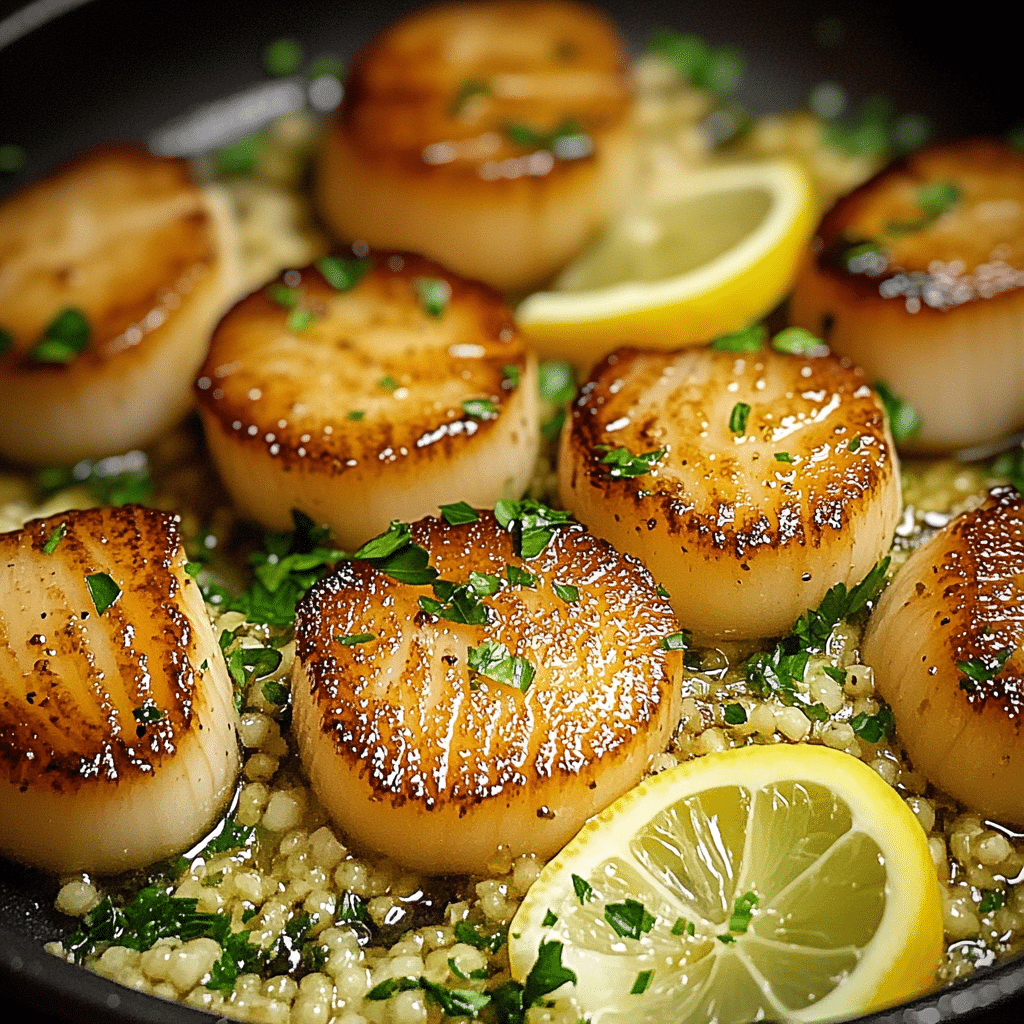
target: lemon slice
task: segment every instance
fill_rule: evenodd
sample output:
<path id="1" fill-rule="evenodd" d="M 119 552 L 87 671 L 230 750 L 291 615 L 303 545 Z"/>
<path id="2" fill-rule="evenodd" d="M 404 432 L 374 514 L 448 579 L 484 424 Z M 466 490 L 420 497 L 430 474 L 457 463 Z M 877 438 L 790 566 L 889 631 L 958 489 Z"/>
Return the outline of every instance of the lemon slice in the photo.
<path id="1" fill-rule="evenodd" d="M 561 982 L 557 962 L 577 976 L 544 998 L 571 1001 L 571 1009 L 592 1022 L 739 1024 L 758 1019 L 812 1021 L 857 1014 L 910 999 L 934 986 L 943 946 L 940 891 L 924 832 L 900 797 L 870 767 L 846 754 L 810 744 L 744 747 L 700 758 L 648 779 L 595 818 L 543 871 L 527 894 L 508 931 L 512 974 L 531 993 L 550 989 L 532 968 L 537 961 Z"/>
<path id="2" fill-rule="evenodd" d="M 567 359 L 583 371 L 621 343 L 663 349 L 704 342 L 747 325 L 773 309 L 791 287 L 800 255 L 813 229 L 815 218 L 812 187 L 805 171 L 793 161 L 777 160 L 715 166 L 686 176 L 671 193 L 649 201 L 615 220 L 591 249 L 563 271 L 550 290 L 529 295 L 519 306 L 515 317 L 543 358 Z"/>

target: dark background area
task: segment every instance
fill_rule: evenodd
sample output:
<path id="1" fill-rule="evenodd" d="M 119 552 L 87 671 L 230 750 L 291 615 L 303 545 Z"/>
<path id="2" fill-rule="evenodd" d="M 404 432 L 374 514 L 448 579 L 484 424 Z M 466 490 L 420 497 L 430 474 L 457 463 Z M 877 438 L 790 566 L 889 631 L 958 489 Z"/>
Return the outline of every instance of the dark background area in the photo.
<path id="1" fill-rule="evenodd" d="M 0 195 L 14 189 L 85 146 L 109 138 L 143 138 L 155 126 L 199 104 L 265 80 L 260 51 L 267 43 L 287 35 L 300 41 L 309 57 L 331 53 L 345 61 L 389 18 L 416 5 L 409 2 L 371 4 L 252 1 L 245 4 L 92 0 L 0 50 L 0 142 L 20 145 L 28 158 L 22 172 L 0 176 Z M 940 137 L 1001 133 L 1023 124 L 1016 31 L 990 7 L 944 9 L 903 4 L 894 10 L 875 2 L 710 2 L 643 0 L 600 4 L 617 18 L 638 52 L 651 31 L 663 27 L 700 34 L 716 45 L 737 46 L 747 57 L 738 99 L 758 113 L 801 106 L 813 86 L 827 80 L 843 84 L 855 102 L 879 93 L 890 98 L 899 112 L 924 115 Z M 161 1022 L 184 1024 L 212 1017 L 134 994 L 45 955 L 39 943 L 58 934 L 61 925 L 52 909 L 53 881 L 0 861 L 0 984 L 16 1021 Z M 1024 1001 L 1005 1002 L 1009 995 L 1024 990 L 1024 967 L 1009 967 L 958 993 L 946 993 L 924 1003 L 933 1021 L 967 1013 L 976 1024 L 1024 1019 Z M 0 2 L 0 29 L 22 3 Z M 896 1013 L 875 1019 L 905 1020 Z"/>

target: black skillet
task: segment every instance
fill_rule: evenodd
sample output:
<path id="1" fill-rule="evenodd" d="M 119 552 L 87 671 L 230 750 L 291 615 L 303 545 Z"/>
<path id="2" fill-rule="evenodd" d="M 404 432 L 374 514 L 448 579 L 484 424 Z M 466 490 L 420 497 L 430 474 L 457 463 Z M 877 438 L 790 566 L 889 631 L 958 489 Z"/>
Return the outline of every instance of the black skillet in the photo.
<path id="1" fill-rule="evenodd" d="M 0 173 L 1 196 L 85 146 L 107 138 L 140 138 L 172 145 L 183 136 L 157 130 L 200 107 L 197 125 L 230 131 L 262 103 L 289 100 L 263 71 L 260 54 L 266 43 L 285 36 L 300 40 L 308 55 L 333 54 L 344 61 L 388 19 L 414 5 L 407 0 L 368 5 L 253 0 L 241 6 L 187 0 L 39 0 L 28 4 L 0 2 L 0 146 L 15 143 L 26 155 L 22 169 Z M 846 87 L 853 105 L 870 95 L 887 95 L 901 112 L 924 115 L 940 137 L 1001 133 L 1024 124 L 1024 110 L 1016 103 L 1019 60 L 1014 30 L 989 7 L 940 13 L 937 6 L 904 6 L 894 12 L 872 2 L 781 2 L 669 0 L 611 1 L 604 3 L 638 48 L 652 30 L 663 27 L 699 33 L 715 44 L 737 46 L 748 58 L 738 99 L 756 112 L 799 106 L 815 84 L 830 80 Z M 41 944 L 60 935 L 68 924 L 53 909 L 54 883 L 48 878 L 0 860 L 0 989 L 16 1020 L 46 1022 L 81 1020 L 119 1024 L 199 1024 L 215 1017 L 134 992 L 45 954 Z M 971 1021 L 980 1024 L 1024 1020 L 1024 958 L 1020 958 L 910 1005 L 863 1019 L 874 1024 L 935 1024 L 940 1021 Z M 250 99 L 226 110 L 205 105 L 242 92 Z"/>

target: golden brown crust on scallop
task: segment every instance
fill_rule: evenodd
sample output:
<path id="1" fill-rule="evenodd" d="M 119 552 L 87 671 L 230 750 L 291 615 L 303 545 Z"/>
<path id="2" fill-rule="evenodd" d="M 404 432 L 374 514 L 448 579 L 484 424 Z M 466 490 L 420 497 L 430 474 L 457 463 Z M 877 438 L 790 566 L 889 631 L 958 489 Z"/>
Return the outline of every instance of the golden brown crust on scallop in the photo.
<path id="1" fill-rule="evenodd" d="M 319 797 L 355 841 L 387 850 L 402 863 L 414 863 L 428 871 L 481 870 L 499 844 L 518 851 L 553 852 L 585 819 L 639 779 L 649 756 L 668 740 L 677 712 L 681 653 L 662 650 L 659 643 L 678 626 L 645 569 L 573 523 L 557 528 L 548 546 L 533 559 L 519 557 L 513 535 L 502 531 L 488 511 L 474 523 L 452 527 L 429 517 L 412 526 L 412 542 L 426 548 L 441 579 L 464 584 L 474 572 L 500 579 L 497 593 L 482 598 L 487 623 L 450 622 L 423 609 L 418 602 L 433 595 L 430 587 L 401 584 L 364 560 L 347 563 L 311 589 L 299 606 L 296 623 L 295 715 L 301 753 Z M 469 669 L 469 650 L 493 641 L 504 643 L 510 655 L 526 657 L 537 673 L 525 691 Z M 577 586 L 579 601 L 569 601 L 553 592 L 555 583 Z M 509 565 L 530 574 L 533 583 L 508 583 Z M 416 835 L 420 849 L 406 849 L 393 837 L 403 832 Z M 454 823 L 464 819 L 461 839 L 447 837 Z M 342 643 L 342 637 L 373 635 L 367 642 Z"/>
<path id="2" fill-rule="evenodd" d="M 127 507 L 70 512 L 29 522 L 22 531 L 0 535 L 0 560 L 10 581 L 0 613 L 0 662 L 5 698 L 0 705 L 0 764 L 11 781 L 30 786 L 45 785 L 58 790 L 72 790 L 100 779 L 112 782 L 147 776 L 173 755 L 189 731 L 201 727 L 194 715 L 194 692 L 204 673 L 186 656 L 199 648 L 183 604 L 180 589 L 198 586 L 183 570 L 184 554 L 175 516 L 149 509 Z M 96 573 L 108 574 L 122 590 L 116 601 L 99 616 L 85 581 Z M 161 713 L 160 721 L 143 723 L 133 715 L 148 702 Z M 44 551 L 56 531 L 64 531 L 53 553 Z"/>
<path id="3" fill-rule="evenodd" d="M 185 159 L 159 157 L 139 143 L 110 143 L 86 151 L 0 204 L 0 304 L 2 324 L 14 339 L 14 347 L 0 358 L 7 364 L 4 372 L 74 376 L 91 371 L 129 350 L 158 344 L 165 319 L 212 270 L 220 256 L 210 214 Z M 81 309 L 89 322 L 93 339 L 84 352 L 68 365 L 38 363 L 28 354 L 58 312 L 68 306 Z"/>
<path id="4" fill-rule="evenodd" d="M 857 582 L 887 550 L 899 511 L 898 472 L 881 402 L 858 369 L 835 356 L 794 357 L 766 349 L 753 353 L 718 352 L 708 348 L 659 353 L 623 347 L 596 368 L 573 407 L 571 422 L 563 434 L 559 479 L 560 498 L 590 529 L 643 560 L 668 590 L 683 626 L 708 636 L 768 636 L 782 633 L 835 582 Z M 661 451 L 648 470 L 634 476 L 614 474 L 607 453 L 623 447 L 633 457 Z M 732 411 L 740 402 L 750 407 L 742 430 L 731 430 Z"/>
<path id="5" fill-rule="evenodd" d="M 1024 825 L 1024 662 L 1020 649 L 1024 636 L 1024 501 L 1015 487 L 996 487 L 980 507 L 963 514 L 913 552 L 883 595 L 867 627 L 862 652 L 865 662 L 874 668 L 877 690 L 893 707 L 897 731 L 916 770 L 969 807 L 1013 824 Z"/>
<path id="6" fill-rule="evenodd" d="M 833 350 L 851 358 L 916 410 L 922 423 L 917 431 L 897 438 L 902 450 L 935 453 L 990 443 L 1024 426 L 1024 346 L 1024 202 L 1024 155 L 995 140 L 982 139 L 931 146 L 894 164 L 838 202 L 824 218 L 804 258 L 788 308 L 791 321 L 826 338 Z M 921 200 L 934 189 L 932 211 Z"/>
<path id="7" fill-rule="evenodd" d="M 397 519 L 411 520 L 437 511 L 442 504 L 464 499 L 482 505 L 522 495 L 531 476 L 539 442 L 535 360 L 513 322 L 511 311 L 499 294 L 483 284 L 458 277 L 425 258 L 407 253 L 375 252 L 344 264 L 363 273 L 352 287 L 339 289 L 328 283 L 318 265 L 284 272 L 278 279 L 239 302 L 220 322 L 195 387 L 212 457 L 240 510 L 272 528 L 289 529 L 294 508 L 331 527 L 337 541 L 350 551 Z M 424 298 L 424 287 L 442 293 L 439 304 Z M 309 315 L 309 323 L 294 324 L 296 313 Z"/>
<path id="8" fill-rule="evenodd" d="M 317 198 L 326 222 L 340 239 L 424 252 L 465 274 L 509 291 L 548 279 L 595 234 L 623 192 L 632 174 L 632 103 L 624 41 L 606 16 L 584 5 L 558 0 L 488 1 L 479 3 L 440 4 L 400 19 L 369 44 L 354 64 L 341 106 L 324 131 L 317 169 Z"/>

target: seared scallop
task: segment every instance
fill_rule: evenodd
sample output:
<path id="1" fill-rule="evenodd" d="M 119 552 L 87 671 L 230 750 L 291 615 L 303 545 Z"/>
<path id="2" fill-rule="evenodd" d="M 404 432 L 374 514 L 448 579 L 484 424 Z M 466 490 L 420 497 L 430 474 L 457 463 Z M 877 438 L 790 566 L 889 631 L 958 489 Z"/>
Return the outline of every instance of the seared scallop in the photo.
<path id="1" fill-rule="evenodd" d="M 550 857 L 594 814 L 641 779 L 651 755 L 664 748 L 678 719 L 683 642 L 674 616 L 646 569 L 571 521 L 545 528 L 550 513 L 528 502 L 509 516 L 480 511 L 471 522 L 453 525 L 429 517 L 413 525 L 399 562 L 437 570 L 433 588 L 421 576 L 403 583 L 399 566 L 386 560 L 348 562 L 311 589 L 298 606 L 293 687 L 294 733 L 313 788 L 337 824 L 357 843 L 426 873 L 485 872 L 499 850 Z"/>
<path id="2" fill-rule="evenodd" d="M 424 252 L 460 272 L 506 290 L 520 290 L 548 279 L 586 245 L 616 208 L 632 179 L 633 147 L 632 97 L 628 82 L 625 43 L 612 23 L 598 11 L 566 0 L 486 0 L 482 2 L 440 4 L 409 15 L 386 29 L 360 55 L 346 84 L 342 105 L 324 132 L 315 181 L 316 199 L 326 222 L 340 239 Z"/>
<path id="3" fill-rule="evenodd" d="M 511 312 L 496 291 L 461 279 L 428 260 L 410 255 L 375 253 L 360 259 L 331 257 L 301 271 L 293 269 L 237 304 L 218 325 L 195 388 L 210 450 L 222 478 L 241 511 L 272 528 L 291 529 L 293 508 L 332 528 L 335 539 L 349 551 L 386 528 L 391 520 L 420 518 L 458 499 L 491 507 L 498 499 L 520 497 L 529 481 L 539 445 L 535 360 L 514 326 Z"/>
<path id="4" fill-rule="evenodd" d="M 896 437 L 903 450 L 936 453 L 994 442 L 1024 427 L 1024 154 L 992 140 L 976 140 L 930 147 L 895 164 L 838 202 L 822 221 L 800 273 L 790 305 L 791 321 L 825 337 L 834 351 L 849 356 L 909 407 L 905 430 Z"/>
<path id="5" fill-rule="evenodd" d="M 0 535 L 0 558 L 6 575 L 0 625 L 0 854 L 53 871 L 111 873 L 142 867 L 183 850 L 204 834 L 230 799 L 240 763 L 231 683 L 197 583 L 187 572 L 176 517 L 152 510 L 128 506 L 70 512 L 29 522 L 22 530 Z"/>
<path id="6" fill-rule="evenodd" d="M 240 273 L 235 231 L 224 195 L 214 186 L 199 186 L 185 161 L 155 156 L 141 145 L 123 143 L 92 149 L 0 204 L 0 456 L 29 464 L 62 464 L 119 453 L 148 444 L 183 417 L 193 404 L 191 386 L 217 319 L 237 295 Z"/>
<path id="7" fill-rule="evenodd" d="M 863 661 L 873 667 L 876 688 L 893 709 L 897 733 L 915 769 L 940 788 L 969 807 L 1006 824 L 1024 827 L 1024 590 L 1024 501 L 1013 487 L 995 488 L 981 506 L 960 516 L 914 551 L 883 594 L 867 628 L 862 648 Z"/>
<path id="8" fill-rule="evenodd" d="M 559 469 L 559 500 L 593 531 L 623 551 L 642 559 L 669 594 L 683 627 L 708 638 L 749 638 L 781 635 L 834 584 L 856 584 L 889 549 L 901 503 L 897 463 L 882 404 L 858 369 L 833 355 L 789 355 L 767 348 L 751 352 L 719 351 L 707 347 L 664 353 L 621 348 L 598 367 L 583 388 L 562 436 Z"/>

